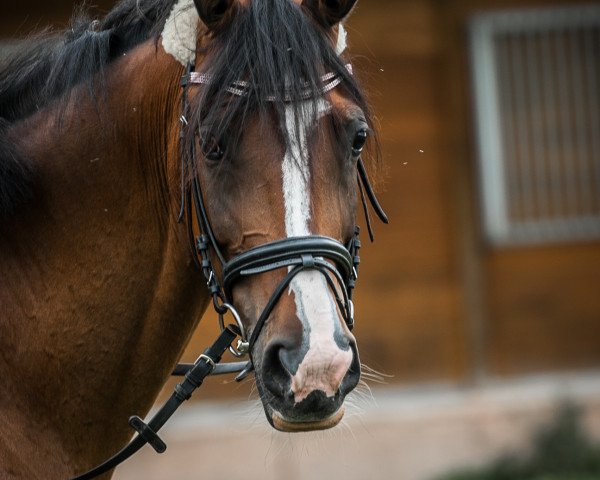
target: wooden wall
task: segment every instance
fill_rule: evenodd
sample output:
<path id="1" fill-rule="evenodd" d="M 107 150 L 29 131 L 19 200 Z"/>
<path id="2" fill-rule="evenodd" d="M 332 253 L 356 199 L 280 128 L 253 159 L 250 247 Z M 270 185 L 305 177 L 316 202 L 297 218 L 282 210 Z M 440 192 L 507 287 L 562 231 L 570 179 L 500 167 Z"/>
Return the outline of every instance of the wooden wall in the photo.
<path id="1" fill-rule="evenodd" d="M 560 370 L 598 368 L 600 361 L 600 241 L 576 242 L 551 245 L 507 248 L 492 248 L 482 240 L 479 222 L 480 209 L 475 181 L 475 163 L 473 142 L 472 93 L 469 80 L 465 25 L 473 13 L 495 9 L 564 6 L 597 2 L 581 1 L 577 2 L 538 0 L 452 0 L 437 3 L 441 29 L 446 39 L 444 44 L 449 84 L 446 117 L 448 121 L 449 160 L 455 172 L 448 177 L 456 186 L 454 200 L 458 205 L 458 222 L 466 231 L 459 236 L 458 253 L 462 264 L 465 313 L 470 320 L 474 356 L 473 372 L 489 376 L 499 376 Z"/>
<path id="2" fill-rule="evenodd" d="M 574 4 L 541 0 L 456 0 L 440 1 L 406 0 L 396 2 L 372 1 L 359 7 L 351 23 L 359 33 L 353 45 L 375 59 L 375 64 L 364 63 L 373 77 L 368 83 L 375 88 L 374 104 L 381 117 L 382 137 L 390 171 L 383 197 L 395 222 L 388 231 L 382 229 L 372 262 L 363 278 L 368 285 L 360 284 L 366 297 L 364 314 L 369 330 L 358 333 L 364 353 L 391 367 L 397 381 L 476 381 L 489 377 L 570 369 L 594 368 L 600 365 L 600 275 L 600 241 L 514 248 L 492 248 L 484 242 L 480 229 L 480 206 L 476 182 L 476 166 L 466 26 L 472 14 L 486 10 Z M 383 298 L 388 312 L 378 316 L 376 305 Z M 371 319 L 376 319 L 377 329 L 371 330 Z M 393 341 L 382 341 L 386 332 Z M 356 41 L 362 37 L 366 48 Z"/>
<path id="3" fill-rule="evenodd" d="M 388 210 L 391 222 L 389 227 L 378 226 L 376 244 L 365 246 L 364 263 L 357 301 L 359 308 L 357 334 L 365 362 L 394 376 L 395 382 L 432 381 L 442 379 L 462 380 L 468 373 L 468 347 L 464 317 L 461 312 L 459 267 L 455 253 L 451 183 L 447 181 L 447 155 L 444 143 L 443 109 L 445 93 L 439 82 L 444 73 L 440 34 L 437 28 L 436 11 L 432 2 L 362 2 L 349 23 L 352 50 L 367 57 L 359 64 L 379 118 L 382 147 L 388 171 L 381 189 L 381 200 Z"/>
<path id="4" fill-rule="evenodd" d="M 451 381 L 466 382 L 493 376 L 600 366 L 600 242 L 543 247 L 491 249 L 483 242 L 479 229 L 479 203 L 476 189 L 471 108 L 473 95 L 469 85 L 465 24 L 470 15 L 483 9 L 552 4 L 541 0 L 362 0 L 348 24 L 349 39 L 356 69 L 368 89 L 379 120 L 380 137 L 386 168 L 379 195 L 392 221 L 388 227 L 376 224 L 376 244 L 365 242 L 360 280 L 356 296 L 357 310 L 356 332 L 363 362 L 392 376 L 391 383 Z M 0 19 L 0 35 L 6 37 L 47 21 L 62 21 L 69 16 L 70 2 L 50 5 L 34 0 L 11 4 Z M 213 317 L 204 319 L 185 357 L 192 360 L 216 330 Z M 219 386 L 216 380 L 208 390 L 209 395 L 247 394 L 248 387 Z"/>

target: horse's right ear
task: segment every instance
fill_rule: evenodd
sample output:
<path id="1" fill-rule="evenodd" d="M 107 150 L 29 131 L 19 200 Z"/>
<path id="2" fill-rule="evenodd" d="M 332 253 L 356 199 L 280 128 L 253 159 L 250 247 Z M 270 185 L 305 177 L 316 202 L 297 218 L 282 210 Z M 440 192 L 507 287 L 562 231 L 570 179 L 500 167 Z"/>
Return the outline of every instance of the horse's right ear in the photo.
<path id="1" fill-rule="evenodd" d="M 238 0 L 193 0 L 200 18 L 211 32 L 215 32 L 221 29 L 229 23 L 234 16 L 238 5 Z"/>
<path id="2" fill-rule="evenodd" d="M 351 12 L 358 0 L 303 0 L 302 5 L 308 9 L 316 20 L 328 27 L 332 27 L 336 25 L 346 18 Z"/>

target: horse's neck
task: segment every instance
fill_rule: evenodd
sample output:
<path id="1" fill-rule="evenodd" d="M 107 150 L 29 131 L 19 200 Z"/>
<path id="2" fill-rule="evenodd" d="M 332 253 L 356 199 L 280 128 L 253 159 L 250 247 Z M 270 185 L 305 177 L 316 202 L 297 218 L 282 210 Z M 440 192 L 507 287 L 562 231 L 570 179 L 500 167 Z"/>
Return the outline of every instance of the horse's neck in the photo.
<path id="1" fill-rule="evenodd" d="M 85 468 L 106 456 L 130 437 L 125 423 L 130 413 L 145 414 L 182 350 L 208 301 L 190 261 L 184 228 L 176 223 L 176 196 L 167 189 L 168 177 L 173 185 L 177 172 L 167 167 L 167 158 L 176 165 L 176 143 L 165 140 L 177 120 L 177 66 L 152 44 L 140 47 L 107 71 L 107 95 L 98 94 L 97 105 L 82 96 L 61 112 L 60 128 L 55 118 L 39 114 L 24 124 L 19 133 L 24 148 L 35 167 L 38 184 L 35 200 L 21 210 L 0 236 L 0 266 L 3 278 L 0 293 L 0 377 L 16 381 L 0 391 L 0 415 L 14 406 L 12 419 L 21 411 L 31 415 L 31 424 L 41 423 L 43 430 L 51 433 L 78 468 Z"/>

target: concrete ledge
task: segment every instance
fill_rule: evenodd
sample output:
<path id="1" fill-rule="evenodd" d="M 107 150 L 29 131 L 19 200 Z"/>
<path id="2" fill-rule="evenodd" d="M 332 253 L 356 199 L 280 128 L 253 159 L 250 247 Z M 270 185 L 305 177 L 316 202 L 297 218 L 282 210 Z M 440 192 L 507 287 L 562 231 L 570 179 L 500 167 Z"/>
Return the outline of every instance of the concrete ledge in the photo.
<path id="1" fill-rule="evenodd" d="M 143 479 L 150 480 L 204 478 L 234 480 L 238 479 L 285 480 L 335 479 L 356 480 L 388 478 L 407 480 L 427 480 L 458 467 L 483 464 L 504 452 L 527 452 L 533 431 L 552 420 L 558 406 L 568 400 L 582 407 L 584 426 L 593 438 L 600 439 L 600 372 L 585 373 L 541 376 L 493 382 L 474 388 L 438 385 L 409 388 L 381 388 L 373 391 L 374 400 L 360 394 L 350 401 L 349 413 L 341 426 L 330 431 L 310 434 L 282 434 L 269 428 L 258 402 L 197 403 L 184 406 L 161 433 L 169 448 L 164 455 L 158 456 L 148 447 L 116 471 L 115 480 Z"/>

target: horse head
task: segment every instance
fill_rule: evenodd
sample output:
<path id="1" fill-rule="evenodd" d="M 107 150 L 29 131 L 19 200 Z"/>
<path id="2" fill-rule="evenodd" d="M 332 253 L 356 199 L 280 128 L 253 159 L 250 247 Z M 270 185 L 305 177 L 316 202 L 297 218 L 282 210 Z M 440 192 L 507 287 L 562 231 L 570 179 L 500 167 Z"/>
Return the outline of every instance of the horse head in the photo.
<path id="1" fill-rule="evenodd" d="M 355 339 L 351 332 L 353 313 L 351 293 L 356 277 L 356 219 L 358 162 L 370 132 L 371 121 L 365 99 L 343 56 L 347 36 L 341 22 L 351 11 L 357 1 L 275 1 L 195 0 L 195 8 L 202 22 L 196 39 L 187 43 L 198 47 L 194 55 L 172 48 L 175 55 L 191 72 L 193 63 L 197 71 L 185 78 L 183 152 L 188 176 L 196 186 L 195 208 L 208 256 L 217 273 L 206 271 L 210 288 L 219 278 L 224 292 L 215 303 L 226 301 L 239 313 L 247 338 L 259 393 L 269 422 L 277 429 L 285 431 L 316 430 L 335 426 L 344 415 L 343 399 L 360 381 L 360 361 Z M 166 51 L 177 42 L 162 35 Z"/>

